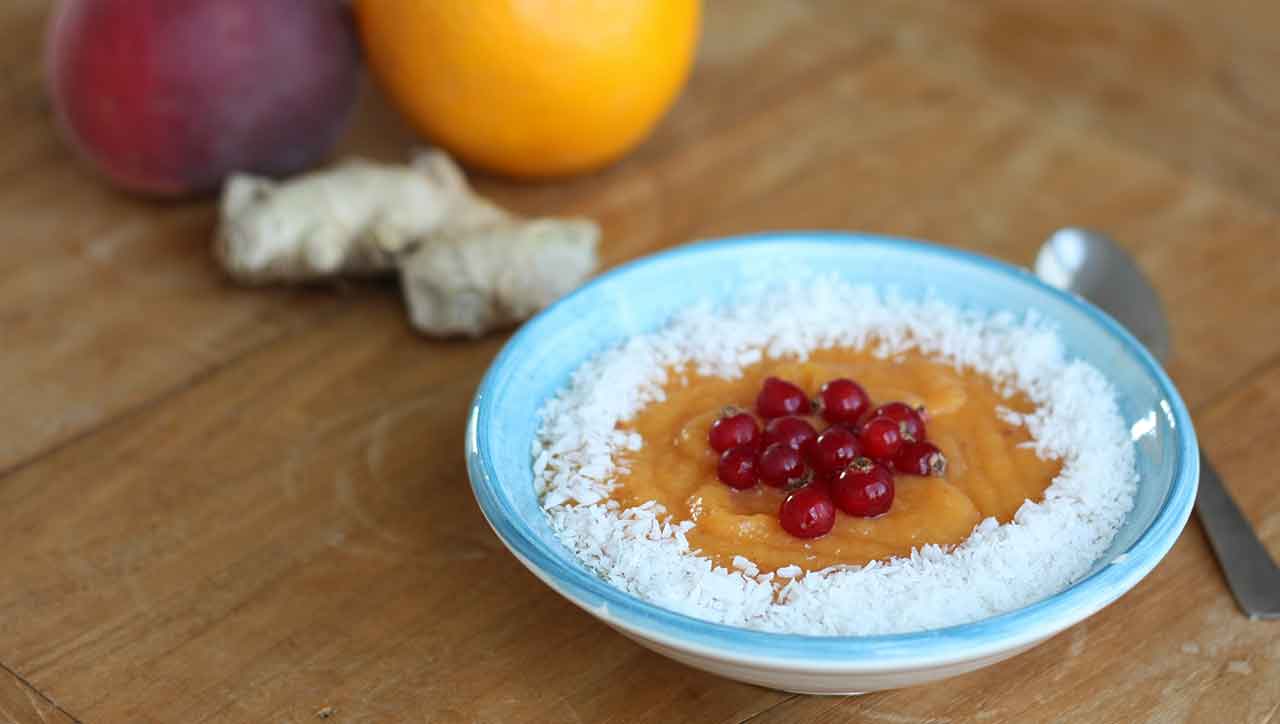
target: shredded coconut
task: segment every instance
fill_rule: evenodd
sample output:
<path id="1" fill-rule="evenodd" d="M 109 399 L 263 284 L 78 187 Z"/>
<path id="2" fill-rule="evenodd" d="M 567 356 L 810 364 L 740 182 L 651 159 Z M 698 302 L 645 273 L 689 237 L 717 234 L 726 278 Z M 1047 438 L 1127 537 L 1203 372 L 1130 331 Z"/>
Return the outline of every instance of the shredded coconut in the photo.
<path id="1" fill-rule="evenodd" d="M 544 405 L 532 458 L 536 489 L 554 532 L 585 566 L 610 584 L 660 606 L 706 620 L 759 630 L 824 635 L 866 635 L 924 630 L 974 621 L 1033 603 L 1060 591 L 1085 575 L 1112 540 L 1131 507 L 1137 481 L 1131 444 L 1109 381 L 1092 365 L 1068 358 L 1051 324 L 1029 311 L 1024 317 L 966 311 L 937 299 L 910 301 L 828 277 L 748 293 L 731 305 L 701 304 L 682 312 L 660 331 L 637 336 L 581 365 L 565 390 Z M 1004 417 L 1027 427 L 1038 455 L 1061 459 L 1064 465 L 1039 502 L 1026 501 L 1009 524 L 986 518 L 956 547 L 925 545 L 900 558 L 808 572 L 793 564 L 768 574 L 740 555 L 728 570 L 690 549 L 686 535 L 695 523 L 675 520 L 654 501 L 626 509 L 608 497 L 615 483 L 617 453 L 638 450 L 644 443 L 637 434 L 616 429 L 646 405 L 661 400 L 667 369 L 689 364 L 702 374 L 733 378 L 761 357 L 804 359 L 817 348 L 870 346 L 886 357 L 914 348 L 933 359 L 987 374 L 1003 392 L 1022 391 L 1037 407 L 1030 415 L 1001 411 Z"/>

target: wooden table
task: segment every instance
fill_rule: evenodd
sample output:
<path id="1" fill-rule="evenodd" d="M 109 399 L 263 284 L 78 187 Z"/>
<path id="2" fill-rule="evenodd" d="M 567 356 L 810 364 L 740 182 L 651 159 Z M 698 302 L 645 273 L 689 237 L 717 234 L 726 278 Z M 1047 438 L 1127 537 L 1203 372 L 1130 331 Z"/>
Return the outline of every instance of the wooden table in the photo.
<path id="1" fill-rule="evenodd" d="M 1280 624 L 1249 622 L 1235 610 L 1196 522 L 1152 575 L 1106 611 L 1010 662 L 932 686 L 853 698 L 810 698 L 745 686 L 683 667 L 632 644 L 550 592 L 508 555 L 483 522 L 469 491 L 461 455 L 464 415 L 477 381 L 505 338 L 433 343 L 411 334 L 391 286 L 246 290 L 226 284 L 206 252 L 215 213 L 210 203 L 149 203 L 108 190 L 55 137 L 40 80 L 44 0 L 10 0 L 0 10 L 0 215 L 6 236 L 0 254 L 0 527 L 0 720 L 24 722 L 559 722 L 1082 721 L 1280 721 Z M 1280 468 L 1273 453 L 1280 430 L 1280 118 L 1280 5 L 1246 0 L 1051 0 L 791 2 L 711 2 L 697 68 L 686 94 L 652 139 L 624 162 L 598 175 L 540 187 L 480 179 L 481 190 L 524 212 L 591 214 L 603 223 L 607 264 L 698 237 L 780 228 L 864 229 L 928 238 L 1026 264 L 1049 231 L 1066 223 L 1100 227 L 1123 241 L 1152 275 L 1173 317 L 1176 358 L 1169 368 L 1193 411 L 1202 440 L 1272 551 L 1280 554 Z M 343 152 L 402 159 L 415 139 L 369 90 Z"/>

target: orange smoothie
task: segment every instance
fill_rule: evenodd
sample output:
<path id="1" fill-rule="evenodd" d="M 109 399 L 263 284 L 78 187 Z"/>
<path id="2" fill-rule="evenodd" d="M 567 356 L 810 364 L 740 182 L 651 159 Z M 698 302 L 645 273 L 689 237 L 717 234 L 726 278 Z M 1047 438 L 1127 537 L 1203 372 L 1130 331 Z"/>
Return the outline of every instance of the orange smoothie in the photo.
<path id="1" fill-rule="evenodd" d="M 691 547 L 727 567 L 735 556 L 745 556 L 766 572 L 793 564 L 809 570 L 908 555 L 912 549 L 927 544 L 951 545 L 963 541 L 979 521 L 990 516 L 1007 523 L 1026 499 L 1039 500 L 1061 468 L 1060 461 L 1040 459 L 1029 445 L 1029 432 L 1002 419 L 1000 407 L 1026 414 L 1035 408 L 1023 395 L 1002 396 L 988 377 L 927 359 L 914 351 L 883 360 L 863 350 L 830 349 L 815 351 L 807 361 L 766 359 L 748 367 L 738 379 L 707 377 L 685 370 L 670 370 L 663 400 L 651 403 L 621 427 L 641 434 L 645 446 L 621 456 L 622 469 L 612 496 L 626 507 L 652 500 L 664 505 L 676 521 L 693 520 L 697 525 L 687 534 Z M 708 428 L 727 404 L 751 410 L 764 378 L 775 375 L 814 393 L 825 381 L 846 376 L 858 381 L 877 404 L 897 400 L 926 408 L 928 438 L 948 457 L 945 477 L 896 476 L 896 494 L 890 511 L 874 519 L 838 514 L 834 529 L 820 539 L 799 539 L 783 531 L 777 516 L 784 490 L 761 485 L 747 490 L 734 490 L 716 479 L 717 454 L 708 446 Z M 810 421 L 820 432 L 826 424 L 816 417 Z"/>

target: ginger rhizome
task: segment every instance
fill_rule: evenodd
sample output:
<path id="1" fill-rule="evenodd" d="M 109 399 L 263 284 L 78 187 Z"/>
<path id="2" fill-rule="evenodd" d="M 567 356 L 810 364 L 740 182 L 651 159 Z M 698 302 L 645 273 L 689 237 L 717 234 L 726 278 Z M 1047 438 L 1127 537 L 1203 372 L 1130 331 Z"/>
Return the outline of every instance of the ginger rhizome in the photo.
<path id="1" fill-rule="evenodd" d="M 224 187 L 219 224 L 214 243 L 215 255 L 232 279 L 248 284 L 316 281 L 335 277 L 398 273 L 413 326 L 428 335 L 476 335 L 523 320 L 583 282 L 597 266 L 598 225 L 588 219 L 520 218 L 481 198 L 469 187 L 461 170 L 441 151 L 420 153 L 408 167 L 357 160 L 282 182 L 246 175 L 234 175 Z"/>

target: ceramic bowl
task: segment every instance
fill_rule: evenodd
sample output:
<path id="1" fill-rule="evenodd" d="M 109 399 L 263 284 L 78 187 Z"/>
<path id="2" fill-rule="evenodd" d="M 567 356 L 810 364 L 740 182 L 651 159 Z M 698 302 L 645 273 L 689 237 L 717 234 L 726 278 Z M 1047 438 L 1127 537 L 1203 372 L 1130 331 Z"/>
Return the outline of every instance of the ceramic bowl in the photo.
<path id="1" fill-rule="evenodd" d="M 1198 448 L 1186 407 L 1165 373 L 1143 346 L 1108 316 L 1081 299 L 1045 285 L 1025 270 L 985 257 L 925 243 L 862 234 L 778 233 L 690 244 L 612 269 L 530 320 L 509 341 L 483 378 L 470 413 L 466 441 L 469 476 L 483 514 L 508 549 L 550 588 L 626 636 L 677 661 L 738 680 L 794 692 L 851 693 L 914 685 L 974 670 L 1020 653 L 1094 614 L 1137 584 L 1170 549 L 1190 515 L 1198 480 Z M 530 454 L 540 406 L 568 383 L 572 371 L 587 359 L 630 336 L 658 329 L 677 311 L 696 300 L 725 297 L 781 259 L 859 283 L 909 290 L 924 288 L 957 306 L 1020 312 L 1031 308 L 1056 323 L 1069 355 L 1089 361 L 1109 377 L 1117 392 L 1120 411 L 1133 433 L 1140 482 L 1134 506 L 1111 546 L 1086 576 L 1067 589 L 1038 603 L 973 623 L 922 632 L 890 635 L 829 637 L 767 633 L 711 623 L 666 610 L 613 587 L 585 569 L 555 537 L 534 494 Z"/>

